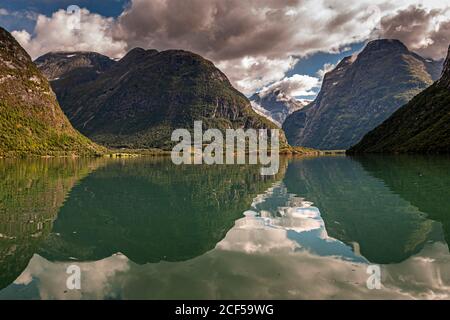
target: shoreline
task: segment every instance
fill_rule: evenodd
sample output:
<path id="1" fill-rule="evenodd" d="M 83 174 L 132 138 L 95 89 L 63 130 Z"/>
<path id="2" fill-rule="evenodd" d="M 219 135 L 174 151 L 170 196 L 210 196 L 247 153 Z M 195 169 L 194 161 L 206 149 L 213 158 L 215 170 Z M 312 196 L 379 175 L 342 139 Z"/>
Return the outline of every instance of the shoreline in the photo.
<path id="1" fill-rule="evenodd" d="M 53 159 L 57 158 L 64 159 L 64 158 L 73 159 L 81 158 L 79 159 L 96 158 L 125 158 L 148 157 L 171 157 L 171 151 L 157 149 L 135 149 L 137 150 L 128 149 L 126 150 L 111 150 L 103 154 L 81 154 L 62 152 L 61 153 L 57 152 L 50 154 L 43 155 L 11 152 L 11 154 L 4 154 L 0 155 L 0 159 Z M 345 156 L 347 152 L 343 151 L 309 150 L 299 149 L 301 150 L 281 150 L 279 153 L 280 156 L 304 157 L 319 156 Z M 246 155 L 251 154 L 247 152 Z M 193 157 L 194 153 L 191 154 Z"/>

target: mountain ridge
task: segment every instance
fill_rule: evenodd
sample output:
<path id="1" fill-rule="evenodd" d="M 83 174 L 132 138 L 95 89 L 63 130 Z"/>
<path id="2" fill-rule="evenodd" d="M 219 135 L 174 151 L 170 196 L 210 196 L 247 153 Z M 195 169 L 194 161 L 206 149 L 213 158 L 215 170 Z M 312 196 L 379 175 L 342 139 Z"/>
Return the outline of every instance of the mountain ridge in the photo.
<path id="1" fill-rule="evenodd" d="M 349 154 L 372 153 L 450 153 L 450 46 L 441 77 L 441 78 L 430 87 L 415 97 L 408 103 L 402 107 L 389 118 L 379 126 L 370 132 L 357 144 L 348 151 Z"/>
<path id="2" fill-rule="evenodd" d="M 233 87 L 225 74 L 215 67 L 213 63 L 194 53 L 182 50 L 168 50 L 159 52 L 151 49 L 134 48 L 120 60 L 115 62 L 104 71 L 91 76 L 86 76 L 86 69 L 80 68 L 72 70 L 51 82 L 64 111 L 76 128 L 96 142 L 111 147 L 142 148 L 157 148 L 168 149 L 174 144 L 169 140 L 174 129 L 183 128 L 192 129 L 194 121 L 202 120 L 205 128 L 216 128 L 222 130 L 233 128 L 277 129 L 275 124 L 254 112 L 248 99 Z M 281 141 L 286 141 L 283 134 Z"/>
<path id="3" fill-rule="evenodd" d="M 406 46 L 398 40 L 386 39 L 370 41 L 359 54 L 344 58 L 333 70 L 325 75 L 322 87 L 315 101 L 307 108 L 293 113 L 285 121 L 283 128 L 291 145 L 300 145 L 313 148 L 339 150 L 347 149 L 358 142 L 365 134 L 380 124 L 399 108 L 423 90 L 432 84 L 439 76 L 441 72 L 440 62 L 425 59 L 408 50 Z"/>

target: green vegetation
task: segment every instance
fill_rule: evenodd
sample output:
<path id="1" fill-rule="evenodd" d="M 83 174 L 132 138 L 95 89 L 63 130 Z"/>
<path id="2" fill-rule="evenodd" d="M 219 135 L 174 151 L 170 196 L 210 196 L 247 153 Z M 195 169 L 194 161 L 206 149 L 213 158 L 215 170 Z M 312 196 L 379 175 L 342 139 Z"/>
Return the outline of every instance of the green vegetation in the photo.
<path id="1" fill-rule="evenodd" d="M 46 156 L 57 155 L 61 156 L 74 155 L 95 155 L 103 153 L 106 149 L 96 145 L 76 131 L 71 125 L 61 110 L 51 89 L 49 83 L 33 63 L 26 52 L 8 32 L 0 27 L 0 157 L 18 157 L 27 155 Z"/>
<path id="2" fill-rule="evenodd" d="M 56 129 L 29 115 L 25 114 L 26 108 L 13 108 L 0 101 L 0 157 L 19 157 L 32 155 L 39 156 L 59 156 L 82 155 L 92 156 L 93 155 L 99 155 L 102 149 L 91 142 L 85 137 L 70 131 L 66 132 Z"/>
<path id="3" fill-rule="evenodd" d="M 192 129 L 195 121 L 203 121 L 204 129 L 215 128 L 222 130 L 234 128 L 277 128 L 272 122 L 254 112 L 247 98 L 233 87 L 224 74 L 209 61 L 193 53 L 177 50 L 158 52 L 153 50 L 133 49 L 121 60 L 93 79 L 83 75 L 85 69 L 73 70 L 52 83 L 62 107 L 76 128 L 95 141 L 112 148 L 123 148 L 134 149 L 157 148 L 168 150 L 175 144 L 170 140 L 173 130 L 181 128 Z M 283 134 L 281 141 L 283 146 L 288 146 Z"/>
<path id="4" fill-rule="evenodd" d="M 351 148 L 348 153 L 352 154 L 363 153 L 450 153 L 450 92 L 448 87 L 442 85 L 438 82 L 417 96 L 411 101 L 396 112 L 385 122 L 365 136 L 360 143 Z"/>

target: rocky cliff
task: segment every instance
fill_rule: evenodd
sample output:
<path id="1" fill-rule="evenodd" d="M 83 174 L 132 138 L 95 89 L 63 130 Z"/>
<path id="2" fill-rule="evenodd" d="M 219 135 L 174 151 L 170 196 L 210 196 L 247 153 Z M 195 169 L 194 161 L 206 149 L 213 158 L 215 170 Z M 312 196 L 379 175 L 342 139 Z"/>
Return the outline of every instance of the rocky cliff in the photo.
<path id="1" fill-rule="evenodd" d="M 364 50 L 359 54 L 343 59 L 334 70 L 326 74 L 320 93 L 312 105 L 305 110 L 297 111 L 287 118 L 283 127 L 291 144 L 323 149 L 347 149 L 361 140 L 364 135 L 379 125 L 403 105 L 438 79 L 442 68 L 442 62 L 437 62 L 425 59 L 408 50 L 404 44 L 397 40 L 376 40 L 368 43 Z"/>

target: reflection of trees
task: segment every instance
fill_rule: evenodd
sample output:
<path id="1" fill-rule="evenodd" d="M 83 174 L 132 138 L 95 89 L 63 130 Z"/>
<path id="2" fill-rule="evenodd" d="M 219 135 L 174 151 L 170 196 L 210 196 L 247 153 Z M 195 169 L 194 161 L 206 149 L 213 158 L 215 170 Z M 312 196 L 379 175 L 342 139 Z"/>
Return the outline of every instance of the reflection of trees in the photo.
<path id="1" fill-rule="evenodd" d="M 441 222 L 443 226 L 446 242 L 450 244 L 450 158 L 447 156 L 380 156 L 371 158 L 361 157 L 355 158 L 369 174 L 383 181 L 388 188 L 416 207 L 422 212 L 426 214 L 428 218 Z"/>
<path id="2" fill-rule="evenodd" d="M 101 159 L 91 160 L 57 159 L 36 160 L 0 160 L 0 288 L 7 286 L 18 277 L 25 268 L 39 245 L 48 235 L 51 231 L 53 222 L 68 193 L 77 181 L 81 179 L 100 164 Z"/>
<path id="3" fill-rule="evenodd" d="M 284 181 L 290 192 L 298 194 L 313 202 L 320 210 L 330 236 L 351 244 L 355 242 L 359 244 L 362 255 L 372 262 L 379 263 L 388 263 L 399 262 L 420 251 L 427 240 L 436 238 L 440 236 L 438 226 L 431 221 L 424 218 L 421 212 L 407 201 L 390 191 L 382 181 L 368 174 L 358 162 L 346 157 L 338 158 L 330 157 L 326 158 L 308 159 L 290 164 Z M 388 160 L 383 166 L 388 170 L 391 164 Z M 366 159 L 370 162 L 371 158 Z"/>
<path id="4" fill-rule="evenodd" d="M 274 182 L 281 179 L 285 169 L 281 168 L 277 177 L 261 177 L 258 166 L 175 166 L 169 161 L 151 161 L 140 159 L 136 159 L 123 162 L 113 163 L 93 173 L 72 190 L 71 195 L 62 208 L 54 225 L 53 232 L 39 253 L 50 260 L 67 260 L 72 257 L 82 260 L 97 260 L 108 257 L 117 252 L 121 252 L 137 263 L 155 262 L 160 260 L 175 261 L 186 260 L 202 254 L 213 248 L 233 226 L 236 219 L 241 218 L 243 212 L 249 208 L 254 197 L 265 190 Z"/>

